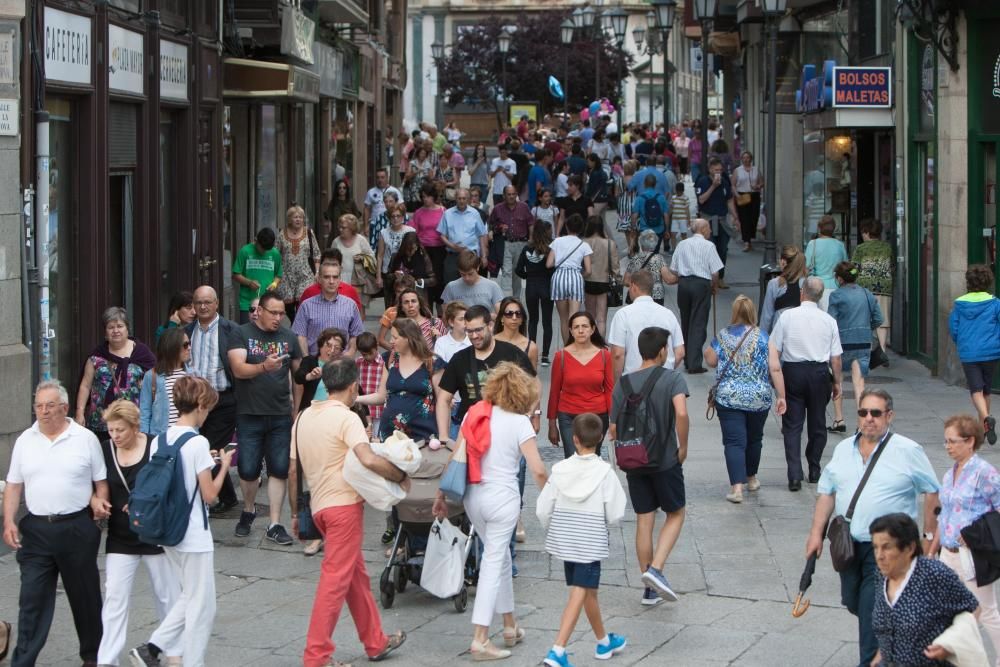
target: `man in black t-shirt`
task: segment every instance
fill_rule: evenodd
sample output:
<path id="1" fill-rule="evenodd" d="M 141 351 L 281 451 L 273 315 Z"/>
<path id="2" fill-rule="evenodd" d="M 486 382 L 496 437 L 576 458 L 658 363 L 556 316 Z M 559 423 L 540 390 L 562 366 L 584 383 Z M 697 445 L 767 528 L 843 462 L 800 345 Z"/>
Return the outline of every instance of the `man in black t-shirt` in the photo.
<path id="1" fill-rule="evenodd" d="M 439 439 L 445 440 L 449 434 L 452 399 L 456 392 L 462 400 L 456 420 L 461 420 L 469 408 L 481 399 L 489 371 L 502 362 L 509 361 L 516 363 L 533 376 L 537 375 L 525 352 L 508 343 L 494 339 L 491 328 L 492 312 L 483 306 L 472 306 L 465 312 L 466 332 L 472 345 L 456 353 L 448 363 L 439 382 L 436 403 L 436 415 Z M 537 433 L 540 425 L 540 411 L 536 406 L 530 418 Z"/>

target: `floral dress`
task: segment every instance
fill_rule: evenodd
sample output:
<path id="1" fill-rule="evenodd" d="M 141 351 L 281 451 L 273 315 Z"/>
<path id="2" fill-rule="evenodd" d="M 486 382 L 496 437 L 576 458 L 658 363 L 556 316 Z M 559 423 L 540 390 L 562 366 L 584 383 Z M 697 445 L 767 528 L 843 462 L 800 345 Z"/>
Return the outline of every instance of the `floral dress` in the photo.
<path id="1" fill-rule="evenodd" d="M 287 235 L 287 229 L 278 234 L 275 246 L 281 254 L 282 262 L 283 276 L 277 290 L 282 299 L 289 301 L 298 301 L 303 291 L 315 282 L 315 273 L 310 263 L 310 256 L 314 263 L 318 266 L 321 252 L 320 246 L 311 229 L 307 227 L 306 232 L 300 239 L 290 239 Z"/>
<path id="2" fill-rule="evenodd" d="M 379 428 L 380 438 L 384 439 L 390 436 L 394 430 L 401 430 L 414 440 L 427 439 L 436 434 L 435 403 L 432 375 L 445 367 L 444 361 L 435 356 L 430 371 L 427 365 L 422 365 L 408 376 L 403 377 L 399 368 L 399 353 L 384 353 L 388 375 L 386 380 L 387 398 Z"/>

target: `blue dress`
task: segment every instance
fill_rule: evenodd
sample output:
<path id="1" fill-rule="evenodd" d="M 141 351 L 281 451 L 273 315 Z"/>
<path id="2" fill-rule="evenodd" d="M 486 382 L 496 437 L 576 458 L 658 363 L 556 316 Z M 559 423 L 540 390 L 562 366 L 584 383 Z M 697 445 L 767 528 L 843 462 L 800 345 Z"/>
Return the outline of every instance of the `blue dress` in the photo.
<path id="1" fill-rule="evenodd" d="M 423 365 L 405 378 L 399 370 L 399 353 L 385 353 L 387 377 L 386 381 L 387 399 L 379 426 L 379 438 L 384 439 L 392 435 L 394 430 L 400 430 L 414 440 L 428 439 L 437 433 L 437 425 L 435 415 L 435 402 L 432 375 L 445 367 L 445 363 L 438 357 L 434 357 L 430 371 L 427 365 Z"/>

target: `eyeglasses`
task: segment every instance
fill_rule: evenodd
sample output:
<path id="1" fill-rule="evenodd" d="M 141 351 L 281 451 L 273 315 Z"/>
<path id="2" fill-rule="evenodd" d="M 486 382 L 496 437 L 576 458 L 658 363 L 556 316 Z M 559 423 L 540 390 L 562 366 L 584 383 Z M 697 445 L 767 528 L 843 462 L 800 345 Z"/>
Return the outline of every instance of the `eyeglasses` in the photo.
<path id="1" fill-rule="evenodd" d="M 966 437 L 963 437 L 955 439 L 949 438 L 945 438 L 944 444 L 945 446 L 952 445 L 956 446 L 964 443 L 972 437 L 970 436 Z"/>
<path id="2" fill-rule="evenodd" d="M 259 310 L 266 312 L 275 317 L 283 316 L 286 312 L 282 309 L 276 310 L 272 310 L 259 306 Z"/>
<path id="3" fill-rule="evenodd" d="M 474 328 L 467 328 L 465 332 L 469 335 L 478 335 L 485 332 L 487 329 L 486 325 L 480 327 Z"/>
<path id="4" fill-rule="evenodd" d="M 873 418 L 879 418 L 888 412 L 880 409 L 858 409 L 857 413 L 859 417 L 864 418 L 870 414 Z"/>
<path id="5" fill-rule="evenodd" d="M 518 318 L 518 319 L 523 317 L 523 313 L 519 310 L 508 310 L 503 313 L 505 318 L 513 319 Z"/>
<path id="6" fill-rule="evenodd" d="M 214 305 L 215 301 L 213 300 L 208 300 L 204 301 L 195 301 L 194 300 L 193 305 L 197 307 L 208 306 Z"/>

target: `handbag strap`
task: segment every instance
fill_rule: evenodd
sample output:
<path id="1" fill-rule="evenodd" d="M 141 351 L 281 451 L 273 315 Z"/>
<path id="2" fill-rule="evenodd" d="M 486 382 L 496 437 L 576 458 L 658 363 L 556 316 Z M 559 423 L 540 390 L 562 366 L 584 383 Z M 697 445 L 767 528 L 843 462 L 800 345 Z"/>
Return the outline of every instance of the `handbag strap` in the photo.
<path id="1" fill-rule="evenodd" d="M 885 435 L 878 445 L 866 470 L 852 498 L 845 515 L 845 519 L 850 522 L 860 495 L 874 468 L 877 461 L 893 434 L 890 430 Z M 860 433 L 856 438 L 855 444 L 860 437 Z"/>
<path id="2" fill-rule="evenodd" d="M 559 269 L 564 262 L 567 261 L 583 244 L 585 240 L 581 239 L 576 247 L 565 257 L 555 266 L 555 269 Z"/>
<path id="3" fill-rule="evenodd" d="M 718 379 L 714 385 L 719 386 L 728 373 L 730 368 L 732 365 L 736 355 L 743 345 L 749 335 L 755 328 L 751 326 L 748 326 L 747 330 L 743 335 L 737 345 L 729 355 L 726 366 L 721 371 Z"/>

